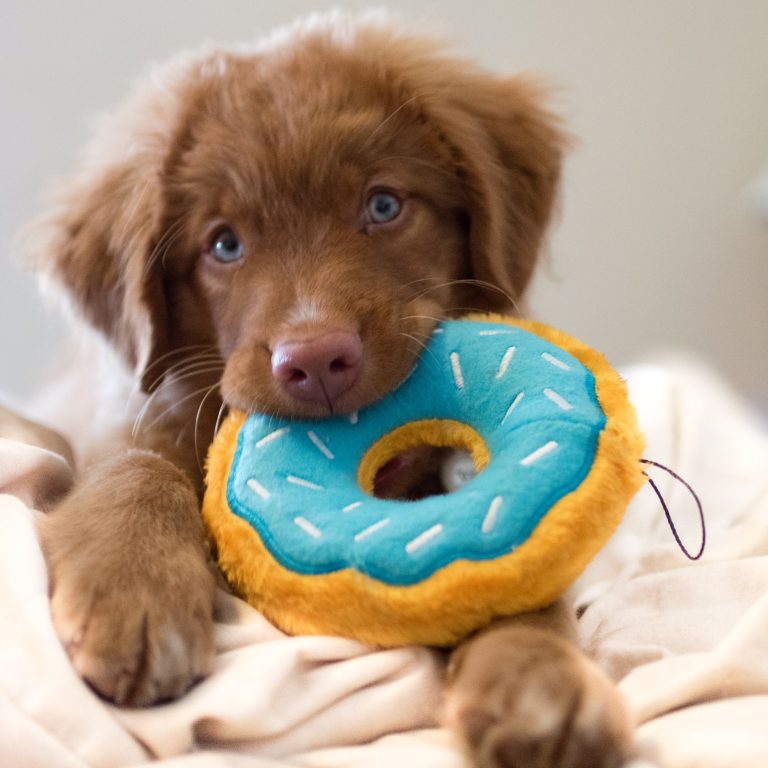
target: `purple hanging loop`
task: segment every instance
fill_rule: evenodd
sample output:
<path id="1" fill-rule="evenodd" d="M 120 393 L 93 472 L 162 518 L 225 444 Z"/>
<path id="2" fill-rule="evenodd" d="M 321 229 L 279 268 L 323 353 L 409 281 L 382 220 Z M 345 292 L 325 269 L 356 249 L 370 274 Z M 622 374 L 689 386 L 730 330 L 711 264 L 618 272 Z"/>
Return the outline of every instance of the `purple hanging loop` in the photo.
<path id="1" fill-rule="evenodd" d="M 694 561 L 699 559 L 702 555 L 704 551 L 706 543 L 706 525 L 702 505 L 699 497 L 689 483 L 672 470 L 664 465 L 654 461 L 646 459 L 640 459 L 641 463 L 653 466 L 666 472 L 676 480 L 683 484 L 693 498 L 697 506 L 701 525 L 702 535 L 700 548 L 696 554 L 692 555 L 687 549 L 683 543 L 678 533 L 664 498 L 654 480 L 645 472 L 643 472 L 661 504 L 673 535 L 678 545 L 687 558 Z"/>

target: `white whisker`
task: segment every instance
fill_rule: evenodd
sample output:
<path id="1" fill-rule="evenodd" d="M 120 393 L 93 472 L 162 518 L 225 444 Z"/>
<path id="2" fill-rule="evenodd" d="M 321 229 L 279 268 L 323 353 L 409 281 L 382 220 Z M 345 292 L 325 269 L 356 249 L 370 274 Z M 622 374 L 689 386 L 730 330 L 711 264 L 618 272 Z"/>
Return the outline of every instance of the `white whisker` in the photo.
<path id="1" fill-rule="evenodd" d="M 219 429 L 222 417 L 227 407 L 226 403 L 223 400 L 219 409 L 214 428 L 212 439 L 218 434 Z"/>
<path id="2" fill-rule="evenodd" d="M 201 400 L 197 410 L 195 421 L 193 434 L 195 455 L 200 473 L 204 475 L 203 463 L 200 457 L 198 436 L 200 419 L 203 408 L 205 402 L 212 393 L 217 390 L 219 383 L 218 381 L 209 388 L 207 392 Z"/>
<path id="3" fill-rule="evenodd" d="M 420 98 L 420 94 L 415 94 L 415 95 L 407 99 L 396 108 L 379 123 L 370 133 L 365 143 L 365 146 L 369 146 L 374 136 L 401 111 L 410 104 Z"/>
<path id="4" fill-rule="evenodd" d="M 196 396 L 209 392 L 211 386 L 209 385 L 193 392 L 175 401 L 168 407 L 161 412 L 150 424 L 143 428 L 145 432 L 149 430 L 160 421 L 169 413 L 173 411 L 182 403 L 187 401 Z M 218 386 L 218 382 L 217 384 L 212 386 Z"/>

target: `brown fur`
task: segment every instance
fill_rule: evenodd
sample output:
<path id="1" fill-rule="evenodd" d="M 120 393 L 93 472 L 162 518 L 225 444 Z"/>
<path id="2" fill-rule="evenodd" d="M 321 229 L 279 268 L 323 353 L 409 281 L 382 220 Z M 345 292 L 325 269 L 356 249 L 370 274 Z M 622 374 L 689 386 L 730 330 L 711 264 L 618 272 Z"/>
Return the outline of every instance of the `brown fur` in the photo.
<path id="1" fill-rule="evenodd" d="M 407 373 L 437 319 L 471 309 L 514 310 L 530 279 L 555 199 L 565 138 L 531 80 L 493 76 L 427 42 L 385 27 L 340 20 L 303 27 L 257 48 L 235 52 L 212 50 L 161 68 L 102 128 L 81 174 L 62 191 L 57 209 L 37 224 L 33 258 L 66 290 L 83 316 L 107 338 L 151 394 L 132 444 L 111 444 L 112 458 L 86 470 L 74 492 L 51 516 L 43 532 L 51 567 L 55 622 L 79 672 L 98 690 L 119 703 L 144 704 L 181 693 L 206 667 L 211 651 L 213 581 L 206 569 L 196 494 L 202 485 L 199 463 L 223 405 L 304 417 L 325 417 L 327 407 L 290 398 L 271 376 L 270 352 L 279 343 L 341 327 L 358 332 L 366 352 L 360 379 L 333 407 L 349 413 L 389 392 Z M 514 631 L 493 629 L 468 644 L 455 677 L 453 720 L 483 765 L 515 765 L 526 748 L 550 756 L 535 765 L 613 765 L 612 758 L 576 759 L 570 741 L 617 744 L 606 755 L 622 750 L 626 738 L 600 714 L 616 696 L 593 669 L 550 628 L 526 629 L 522 620 Z M 369 189 L 394 189 L 404 201 L 403 213 L 391 224 L 372 225 L 361 215 Z M 205 253 L 210 234 L 221 221 L 234 228 L 245 246 L 243 260 L 223 265 Z M 558 671 L 562 708 L 537 671 L 551 661 Z M 486 744 L 490 724 L 520 745 L 499 750 Z M 553 709 L 536 731 L 522 721 L 538 706 Z M 574 700 L 600 708 L 599 714 L 577 718 Z M 488 697 L 484 692 L 489 671 L 496 672 Z M 517 660 L 500 670 L 496 658 Z"/>

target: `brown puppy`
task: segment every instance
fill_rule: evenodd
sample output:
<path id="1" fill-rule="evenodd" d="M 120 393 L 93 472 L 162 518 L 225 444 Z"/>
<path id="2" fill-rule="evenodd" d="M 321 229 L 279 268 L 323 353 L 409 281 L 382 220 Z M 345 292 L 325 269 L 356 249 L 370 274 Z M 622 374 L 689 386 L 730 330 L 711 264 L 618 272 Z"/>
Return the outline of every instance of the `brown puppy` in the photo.
<path id="1" fill-rule="evenodd" d="M 212 651 L 213 578 L 208 569 L 198 505 L 202 457 L 224 406 L 316 418 L 363 407 L 393 389 L 406 374 L 438 319 L 472 309 L 514 310 L 529 281 L 555 198 L 565 138 L 530 81 L 492 76 L 422 40 L 380 26 L 337 18 L 303 25 L 252 50 L 206 52 L 162 68 L 102 127 L 83 171 L 63 190 L 57 210 L 37 224 L 34 258 L 64 288 L 85 319 L 102 332 L 139 378 L 147 397 L 131 434 L 111 435 L 100 460 L 87 466 L 74 492 L 50 515 L 43 533 L 51 571 L 55 623 L 76 667 L 97 691 L 119 703 L 140 705 L 179 695 L 206 670 Z M 629 736 L 619 697 L 595 668 L 566 640 L 571 622 L 559 607 L 493 627 L 461 647 L 452 664 L 449 717 L 481 765 L 611 766 L 624 754 Z"/>

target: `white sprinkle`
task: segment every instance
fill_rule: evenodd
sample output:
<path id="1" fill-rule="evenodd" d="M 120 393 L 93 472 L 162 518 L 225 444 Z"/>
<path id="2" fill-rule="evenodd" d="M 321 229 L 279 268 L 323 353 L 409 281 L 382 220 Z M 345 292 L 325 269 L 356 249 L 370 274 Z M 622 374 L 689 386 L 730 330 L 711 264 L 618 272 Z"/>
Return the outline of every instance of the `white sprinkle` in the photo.
<path id="1" fill-rule="evenodd" d="M 436 328 L 433 330 L 433 334 L 441 334 L 444 332 L 444 328 Z"/>
<path id="2" fill-rule="evenodd" d="M 498 329 L 496 330 L 487 330 L 479 331 L 477 335 L 481 336 L 507 335 L 515 332 L 512 330 L 508 330 Z"/>
<path id="3" fill-rule="evenodd" d="M 543 391 L 544 395 L 564 411 L 572 410 L 573 406 L 559 394 L 553 390 L 546 387 Z"/>
<path id="4" fill-rule="evenodd" d="M 272 441 L 276 439 L 289 432 L 289 427 L 284 427 L 276 430 L 257 441 L 255 445 L 256 448 L 260 448 Z"/>
<path id="5" fill-rule="evenodd" d="M 490 505 L 481 527 L 482 533 L 487 534 L 493 530 L 497 522 L 498 514 L 503 502 L 503 497 L 497 495 L 492 501 Z"/>
<path id="6" fill-rule="evenodd" d="M 549 441 L 549 442 L 540 447 L 524 458 L 519 463 L 524 466 L 529 466 L 554 450 L 558 447 L 558 443 L 555 441 Z"/>
<path id="7" fill-rule="evenodd" d="M 379 530 L 384 527 L 390 522 L 390 518 L 385 518 L 373 524 L 365 529 L 354 536 L 354 541 L 357 542 L 365 538 Z"/>
<path id="8" fill-rule="evenodd" d="M 456 351 L 449 354 L 454 378 L 456 386 L 460 390 L 464 388 L 464 381 L 459 354 Z"/>
<path id="9" fill-rule="evenodd" d="M 307 433 L 309 438 L 316 447 L 329 459 L 333 460 L 335 457 L 328 447 L 324 444 L 314 431 L 310 430 Z"/>
<path id="10" fill-rule="evenodd" d="M 351 413 L 350 412 L 349 418 L 350 424 L 354 425 L 358 423 L 358 413 L 359 412 L 355 411 Z"/>
<path id="11" fill-rule="evenodd" d="M 405 548 L 407 553 L 412 554 L 423 547 L 432 539 L 440 534 L 443 530 L 443 524 L 437 524 L 425 531 L 407 544 Z"/>
<path id="12" fill-rule="evenodd" d="M 495 377 L 497 381 L 502 378 L 505 374 L 516 350 L 516 347 L 512 346 L 506 349 L 504 356 L 501 361 L 498 371 Z"/>
<path id="13" fill-rule="evenodd" d="M 570 366 L 564 362 L 556 358 L 550 354 L 544 351 L 541 356 L 544 360 L 548 362 L 554 366 L 559 368 L 563 370 L 571 370 Z"/>
<path id="14" fill-rule="evenodd" d="M 521 391 L 514 399 L 508 408 L 501 422 L 502 425 L 524 397 L 525 393 Z"/>
<path id="15" fill-rule="evenodd" d="M 247 486 L 264 500 L 268 500 L 270 498 L 270 494 L 268 490 L 255 479 L 252 478 L 247 481 Z"/>
<path id="16" fill-rule="evenodd" d="M 342 512 L 346 513 L 358 508 L 358 507 L 362 506 L 363 502 L 362 501 L 358 501 L 350 504 L 346 506 L 342 509 Z"/>
<path id="17" fill-rule="evenodd" d="M 402 387 L 413 375 L 416 371 L 419 365 L 414 365 L 409 371 L 407 375 L 400 381 L 396 388 Z"/>
<path id="18" fill-rule="evenodd" d="M 294 519 L 294 523 L 312 537 L 317 539 L 322 537 L 321 531 L 309 521 L 303 517 L 299 516 Z"/>
<path id="19" fill-rule="evenodd" d="M 302 478 L 297 477 L 289 474 L 286 478 L 287 482 L 314 490 L 325 490 L 324 487 Z"/>

